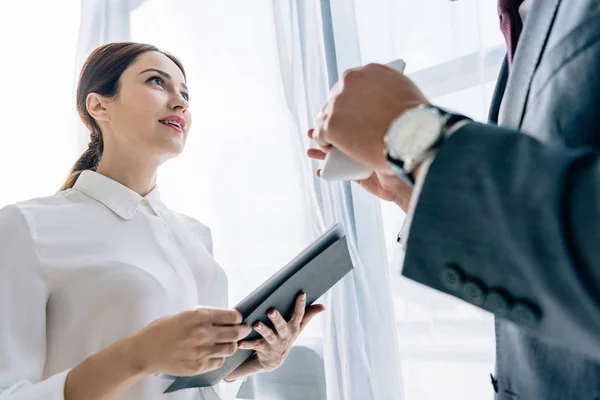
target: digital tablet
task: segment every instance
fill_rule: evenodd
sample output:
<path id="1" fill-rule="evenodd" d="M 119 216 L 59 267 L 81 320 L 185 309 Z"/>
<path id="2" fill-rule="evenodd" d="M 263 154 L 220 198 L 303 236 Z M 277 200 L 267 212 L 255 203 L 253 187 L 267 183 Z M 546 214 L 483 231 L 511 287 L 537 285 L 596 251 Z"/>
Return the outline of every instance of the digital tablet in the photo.
<path id="1" fill-rule="evenodd" d="M 349 272 L 354 268 L 349 253 L 344 230 L 342 224 L 336 224 L 329 229 L 289 263 L 261 285 L 235 307 L 243 315 L 243 323 L 252 326 L 260 320 L 268 326 L 273 327 L 272 323 L 267 317 L 267 312 L 275 307 L 288 321 L 293 314 L 296 298 L 299 293 L 305 292 L 307 296 L 307 306 L 313 303 Z M 165 393 L 188 388 L 212 386 L 218 383 L 254 354 L 254 350 L 245 350 L 239 349 L 234 355 L 226 359 L 224 365 L 219 369 L 200 375 L 189 377 L 170 377 L 175 380 L 167 389 Z M 245 340 L 256 339 L 262 337 L 254 330 Z"/>

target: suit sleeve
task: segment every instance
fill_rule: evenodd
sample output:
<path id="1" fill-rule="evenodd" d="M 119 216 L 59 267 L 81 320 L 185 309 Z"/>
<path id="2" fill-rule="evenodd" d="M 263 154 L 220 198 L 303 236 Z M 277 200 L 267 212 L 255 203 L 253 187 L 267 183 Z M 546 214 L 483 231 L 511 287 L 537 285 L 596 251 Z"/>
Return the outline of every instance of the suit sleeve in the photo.
<path id="1" fill-rule="evenodd" d="M 600 159 L 597 153 L 585 150 L 570 150 L 558 145 L 545 145 L 524 134 L 485 124 L 471 123 L 454 133 L 440 149 L 428 171 L 412 219 L 402 275 L 425 285 L 474 304 L 539 335 L 556 344 L 600 359 L 600 225 Z"/>

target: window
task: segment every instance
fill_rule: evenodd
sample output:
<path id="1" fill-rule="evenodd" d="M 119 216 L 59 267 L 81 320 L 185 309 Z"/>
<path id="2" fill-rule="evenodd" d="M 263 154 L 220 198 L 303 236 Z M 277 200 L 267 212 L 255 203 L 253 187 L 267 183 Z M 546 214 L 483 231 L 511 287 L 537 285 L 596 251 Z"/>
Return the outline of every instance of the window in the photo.
<path id="1" fill-rule="evenodd" d="M 25 2 L 13 1 L 0 3 L 0 48 L 2 52 L 2 61 L 0 65 L 0 77 L 2 81 L 0 104 L 0 119 L 3 123 L 0 139 L 0 207 L 29 198 L 51 195 L 59 189 L 76 159 L 76 139 L 71 135 L 75 106 L 73 98 L 73 80 L 75 69 L 75 54 L 78 34 L 80 1 L 68 0 L 59 3 L 44 1 Z"/>
<path id="2" fill-rule="evenodd" d="M 406 73 L 417 83 L 432 103 L 462 113 L 480 121 L 486 120 L 498 72 L 505 53 L 504 40 L 499 28 L 495 2 L 484 0 L 470 0 L 455 2 L 444 0 L 354 0 L 353 14 L 345 8 L 346 23 L 355 23 L 357 47 L 362 63 L 376 62 L 385 63 L 401 57 L 407 62 Z M 382 202 L 381 207 L 396 318 L 405 393 L 407 400 L 441 398 L 452 392 L 452 398 L 475 400 L 492 396 L 489 373 L 493 372 L 494 350 L 493 318 L 490 314 L 448 295 L 440 293 L 402 277 L 399 272 L 403 254 L 395 239 L 402 226 L 405 215 L 396 205 Z M 337 46 L 343 58 L 346 48 Z"/>

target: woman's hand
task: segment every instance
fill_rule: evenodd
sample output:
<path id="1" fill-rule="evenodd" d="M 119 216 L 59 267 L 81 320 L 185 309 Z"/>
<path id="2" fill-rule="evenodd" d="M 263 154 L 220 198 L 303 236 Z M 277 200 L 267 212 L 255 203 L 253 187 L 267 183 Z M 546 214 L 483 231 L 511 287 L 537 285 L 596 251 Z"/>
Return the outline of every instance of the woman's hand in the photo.
<path id="1" fill-rule="evenodd" d="M 273 323 L 275 330 L 272 329 L 260 322 L 254 325 L 254 329 L 264 338 L 250 341 L 244 341 L 240 343 L 239 348 L 244 349 L 252 349 L 256 351 L 256 361 L 261 368 L 266 371 L 271 371 L 281 366 L 288 354 L 292 345 L 300 333 L 312 318 L 324 310 L 323 305 L 313 305 L 306 309 L 306 294 L 302 293 L 296 299 L 295 311 L 288 323 L 277 310 L 272 310 L 268 313 L 268 317 Z M 250 362 L 255 361 L 251 359 Z"/>
<path id="2" fill-rule="evenodd" d="M 197 308 L 197 309 L 158 319 L 131 337 L 134 356 L 144 373 L 149 374 L 162 373 L 179 376 L 191 376 L 220 368 L 223 364 L 225 358 L 234 354 L 238 348 L 238 342 L 248 336 L 253 329 L 247 325 L 241 325 L 242 317 L 238 310 L 209 308 Z"/>
<path id="3" fill-rule="evenodd" d="M 412 193 L 412 186 L 391 172 L 374 172 L 369 178 L 362 180 L 354 181 L 367 191 L 383 200 L 395 202 L 406 214 Z M 324 160 L 330 147 L 326 148 L 312 148 L 307 151 L 307 157 L 317 160 Z M 314 129 L 308 130 L 308 136 L 313 139 Z M 320 168 L 316 173 L 320 177 Z"/>

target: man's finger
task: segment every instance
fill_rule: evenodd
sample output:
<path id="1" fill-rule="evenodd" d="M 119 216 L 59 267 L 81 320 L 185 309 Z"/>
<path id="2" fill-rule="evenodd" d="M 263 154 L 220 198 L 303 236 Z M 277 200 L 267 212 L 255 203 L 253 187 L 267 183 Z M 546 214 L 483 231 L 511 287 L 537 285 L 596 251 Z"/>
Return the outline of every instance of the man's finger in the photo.
<path id="1" fill-rule="evenodd" d="M 307 151 L 307 156 L 310 158 L 318 160 L 324 160 L 326 156 L 326 153 L 320 149 L 312 148 Z"/>
<path id="2" fill-rule="evenodd" d="M 320 125 L 314 130 L 313 134 L 313 138 L 317 143 L 323 150 L 327 150 L 331 148 L 333 146 L 332 145 L 328 143 L 325 139 L 323 135 L 323 131 L 322 124 L 318 124 Z"/>
<path id="3" fill-rule="evenodd" d="M 312 139 L 318 142 L 319 141 L 320 133 L 321 123 L 319 123 L 317 127 L 312 129 Z"/>

